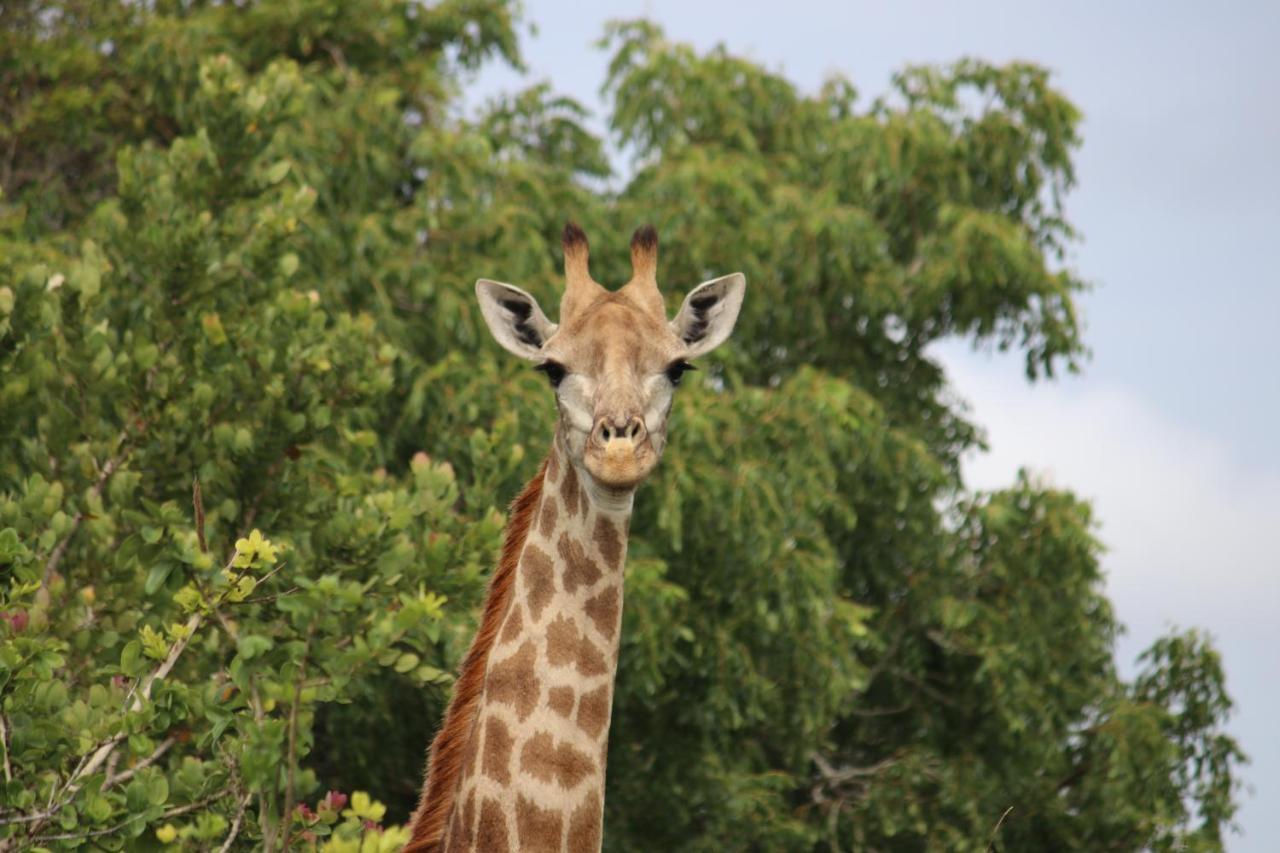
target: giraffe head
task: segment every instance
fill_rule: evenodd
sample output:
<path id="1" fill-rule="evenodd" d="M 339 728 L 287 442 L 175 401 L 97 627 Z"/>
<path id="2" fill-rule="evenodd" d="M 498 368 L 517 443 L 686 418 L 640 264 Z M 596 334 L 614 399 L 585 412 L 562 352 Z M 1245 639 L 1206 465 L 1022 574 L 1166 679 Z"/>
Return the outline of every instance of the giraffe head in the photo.
<path id="1" fill-rule="evenodd" d="M 588 242 L 582 230 L 570 222 L 563 233 L 566 283 L 557 323 L 551 322 L 533 297 L 519 287 L 485 279 L 478 280 L 476 290 L 485 320 L 498 343 L 517 356 L 538 363 L 555 391 L 559 413 L 558 432 L 570 457 L 603 491 L 631 491 L 653 470 L 667 442 L 667 419 L 681 375 L 692 368 L 690 361 L 722 344 L 732 332 L 743 298 L 746 280 L 739 272 L 704 282 L 689 293 L 677 315 L 668 321 L 656 278 L 658 236 L 651 226 L 637 230 L 631 241 L 632 279 L 612 293 L 594 281 L 588 272 Z"/>

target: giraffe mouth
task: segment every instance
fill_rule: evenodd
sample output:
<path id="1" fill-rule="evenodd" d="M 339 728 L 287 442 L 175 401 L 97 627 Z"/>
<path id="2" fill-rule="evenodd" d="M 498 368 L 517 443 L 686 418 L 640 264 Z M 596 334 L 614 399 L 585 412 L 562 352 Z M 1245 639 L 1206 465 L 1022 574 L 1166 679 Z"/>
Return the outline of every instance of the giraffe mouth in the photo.
<path id="1" fill-rule="evenodd" d="M 589 442 L 583 460 L 588 473 L 600 484 L 614 489 L 635 488 L 652 472 L 658 460 L 658 456 L 651 442 L 647 439 L 637 444 L 627 440 L 615 439 L 605 443 Z"/>

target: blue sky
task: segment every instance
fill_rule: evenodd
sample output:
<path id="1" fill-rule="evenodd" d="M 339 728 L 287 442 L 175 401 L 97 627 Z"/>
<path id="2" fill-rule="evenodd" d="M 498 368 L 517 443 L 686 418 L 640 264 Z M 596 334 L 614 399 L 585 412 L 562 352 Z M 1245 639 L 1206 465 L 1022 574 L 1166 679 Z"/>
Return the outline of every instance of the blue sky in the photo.
<path id="1" fill-rule="evenodd" d="M 1239 709 L 1231 727 L 1253 759 L 1233 851 L 1270 851 L 1280 833 L 1280 758 L 1280 630 L 1280 552 L 1273 535 L 1280 527 L 1280 331 L 1280 283 L 1271 242 L 1280 235 L 1280 3 L 928 2 L 694 2 L 601 0 L 589 5 L 526 0 L 526 20 L 537 27 L 524 40 L 528 77 L 497 67 L 482 72 L 468 91 L 468 102 L 544 79 L 594 110 L 600 133 L 605 56 L 592 46 L 609 18 L 647 17 L 662 24 L 670 37 L 706 49 L 720 42 L 813 91 L 832 72 L 850 77 L 867 102 L 885 91 L 891 73 L 909 63 L 946 62 L 968 55 L 996 61 L 1022 59 L 1044 64 L 1085 115 L 1076 189 L 1067 199 L 1068 218 L 1084 235 L 1068 262 L 1096 286 L 1082 301 L 1092 359 L 1081 376 L 1030 386 L 1022 379 L 1019 359 L 972 352 L 960 342 L 939 347 L 955 386 L 988 431 L 992 452 L 967 460 L 969 483 L 983 489 L 1007 484 L 1021 465 L 1094 501 L 1107 549 L 1108 591 L 1129 631 L 1118 650 L 1122 668 L 1169 625 L 1206 627 L 1217 639 Z"/>

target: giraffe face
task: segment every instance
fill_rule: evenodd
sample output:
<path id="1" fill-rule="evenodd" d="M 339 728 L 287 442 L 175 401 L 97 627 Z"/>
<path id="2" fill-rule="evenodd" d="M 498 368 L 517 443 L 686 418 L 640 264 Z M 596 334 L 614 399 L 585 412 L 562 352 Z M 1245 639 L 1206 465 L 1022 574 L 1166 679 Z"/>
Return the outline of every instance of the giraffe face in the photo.
<path id="1" fill-rule="evenodd" d="M 681 376 L 692 367 L 689 361 L 721 344 L 730 335 L 741 305 L 746 280 L 739 273 L 705 282 L 689 294 L 677 316 L 668 322 L 653 276 L 639 276 L 641 269 L 652 270 L 657 257 L 637 257 L 638 234 L 631 247 L 638 276 L 618 291 L 610 292 L 589 280 L 574 282 L 572 275 L 561 308 L 561 324 L 550 323 L 532 295 L 514 286 L 482 279 L 477 284 L 477 292 L 486 321 L 499 343 L 518 356 L 536 362 L 554 389 L 560 414 L 558 430 L 569 456 L 599 486 L 613 491 L 634 489 L 655 467 L 667 443 L 667 420 Z M 656 238 L 650 230 L 641 248 L 656 254 Z M 581 268 L 585 275 L 585 238 L 581 238 Z M 574 246 L 566 235 L 567 266 Z"/>

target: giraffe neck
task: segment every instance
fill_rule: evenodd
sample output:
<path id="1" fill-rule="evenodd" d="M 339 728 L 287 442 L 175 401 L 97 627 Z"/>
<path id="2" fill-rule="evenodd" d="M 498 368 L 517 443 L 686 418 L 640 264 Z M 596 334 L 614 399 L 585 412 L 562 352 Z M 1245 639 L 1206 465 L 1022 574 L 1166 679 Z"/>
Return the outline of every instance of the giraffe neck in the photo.
<path id="1" fill-rule="evenodd" d="M 623 570 L 632 493 L 601 494 L 588 488 L 589 479 L 570 461 L 558 436 L 547 460 L 541 498 L 519 559 L 510 602 L 487 662 L 483 691 L 471 730 L 443 846 L 444 851 L 598 851 L 601 847 L 605 769 L 614 680 L 616 675 L 623 593 Z"/>

